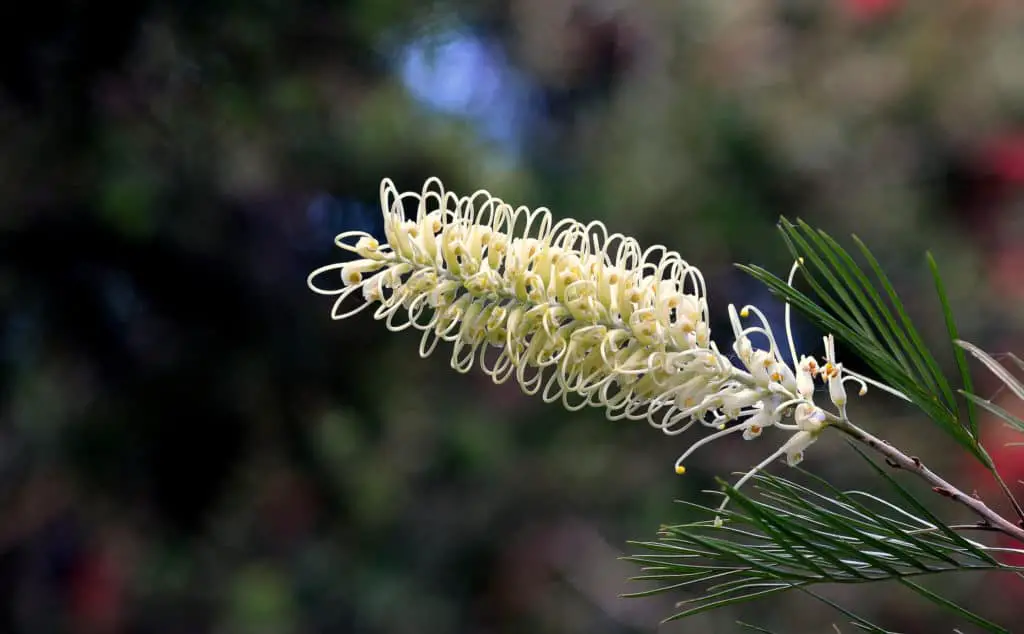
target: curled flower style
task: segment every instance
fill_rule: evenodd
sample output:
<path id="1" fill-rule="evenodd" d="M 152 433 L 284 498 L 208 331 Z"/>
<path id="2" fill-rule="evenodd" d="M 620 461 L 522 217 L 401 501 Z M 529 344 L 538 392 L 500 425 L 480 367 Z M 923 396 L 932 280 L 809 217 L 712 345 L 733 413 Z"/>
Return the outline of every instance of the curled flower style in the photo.
<path id="1" fill-rule="evenodd" d="M 497 383 L 514 379 L 525 392 L 574 410 L 590 406 L 603 407 L 609 419 L 645 420 L 668 435 L 680 434 L 697 424 L 718 430 L 693 444 L 676 462 L 676 473 L 686 472 L 682 462 L 699 447 L 739 431 L 745 439 L 757 438 L 769 426 L 794 433 L 776 452 L 741 478 L 737 486 L 782 455 L 793 466 L 829 423 L 846 417 L 844 383 L 855 380 L 865 390 L 868 380 L 843 369 L 835 359 L 831 337 L 826 338 L 826 361 L 822 367 L 811 357 L 796 358 L 787 306 L 786 325 L 792 364 L 785 362 L 766 318 L 756 307 L 729 308 L 737 366 L 711 340 L 705 283 L 700 271 L 665 246 L 642 247 L 636 240 L 610 231 L 600 222 L 583 223 L 570 219 L 556 220 L 546 208 L 514 207 L 482 190 L 463 198 L 445 190 L 440 180 L 431 177 L 420 192 L 399 192 L 389 178 L 382 181 L 380 193 L 386 244 L 359 230 L 337 235 L 337 246 L 356 255 L 356 259 L 324 266 L 309 274 L 308 285 L 316 293 L 336 297 L 331 316 L 340 320 L 374 306 L 373 316 L 395 332 L 411 327 L 422 332 L 419 355 L 428 357 L 442 340 L 452 344 L 451 366 L 463 373 L 477 365 Z M 814 404 L 814 380 L 819 377 L 828 384 L 830 397 L 839 413 L 827 413 Z M 768 349 L 755 348 L 750 336 L 768 341 Z M 753 314 L 760 323 L 744 328 L 740 322 Z"/>

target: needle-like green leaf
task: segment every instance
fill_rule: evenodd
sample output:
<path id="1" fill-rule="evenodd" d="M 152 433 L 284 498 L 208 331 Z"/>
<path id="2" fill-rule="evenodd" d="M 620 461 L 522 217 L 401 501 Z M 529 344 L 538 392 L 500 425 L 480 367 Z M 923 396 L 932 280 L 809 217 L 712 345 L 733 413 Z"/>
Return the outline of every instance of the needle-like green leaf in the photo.
<path id="1" fill-rule="evenodd" d="M 950 610 L 955 604 L 910 580 L 958 572 L 1003 570 L 1014 573 L 1017 569 L 999 562 L 980 544 L 969 541 L 941 522 L 917 501 L 904 501 L 908 494 L 884 473 L 883 481 L 892 485 L 901 499 L 898 505 L 868 492 L 841 490 L 811 475 L 813 487 L 761 473 L 752 479 L 754 494 L 748 496 L 725 484 L 723 494 L 729 498 L 729 508 L 720 511 L 692 503 L 687 506 L 706 517 L 717 515 L 724 523 L 719 526 L 709 519 L 661 528 L 659 541 L 633 544 L 648 552 L 625 558 L 645 566 L 638 580 L 656 585 L 629 596 L 646 596 L 663 592 L 684 592 L 690 595 L 680 603 L 685 609 L 669 618 L 674 619 L 795 589 L 806 590 L 821 584 L 856 584 L 895 580 L 928 600 Z M 998 632 L 1005 631 L 980 616 L 958 606 L 957 613 L 967 621 Z M 873 632 L 886 631 L 843 609 L 858 628 Z"/>
<path id="2" fill-rule="evenodd" d="M 955 392 L 909 316 L 898 294 L 873 253 L 858 238 L 853 239 L 867 268 L 863 267 L 832 237 L 800 221 L 794 223 L 783 218 L 780 222 L 780 230 L 794 257 L 803 261 L 800 271 L 818 300 L 812 299 L 761 267 L 745 266 L 739 267 L 765 284 L 771 292 L 785 301 L 824 331 L 832 334 L 858 354 L 882 382 L 902 393 L 962 446 L 984 462 L 985 456 L 977 441 L 977 421 L 973 404 L 968 404 L 966 424 L 961 420 Z M 958 336 L 949 301 L 933 258 L 928 258 L 951 339 Z M 970 387 L 971 381 L 963 352 L 956 350 L 955 355 L 963 384 Z"/>

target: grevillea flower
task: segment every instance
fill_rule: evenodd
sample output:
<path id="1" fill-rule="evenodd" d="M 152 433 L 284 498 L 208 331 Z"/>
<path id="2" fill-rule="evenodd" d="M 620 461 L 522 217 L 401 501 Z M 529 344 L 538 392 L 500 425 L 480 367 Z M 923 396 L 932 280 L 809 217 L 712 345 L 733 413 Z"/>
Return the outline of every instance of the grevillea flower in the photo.
<path id="1" fill-rule="evenodd" d="M 791 363 L 787 364 L 764 314 L 755 307 L 729 308 L 737 365 L 711 340 L 704 278 L 678 254 L 661 246 L 644 248 L 632 238 L 609 232 L 603 224 L 554 219 L 546 208 L 513 207 L 483 190 L 462 198 L 445 190 L 439 179 L 431 178 L 420 192 L 399 192 L 387 178 L 380 189 L 386 244 L 359 230 L 337 235 L 336 246 L 359 256 L 355 260 L 327 265 L 311 273 L 307 281 L 313 292 L 336 297 L 331 318 L 344 319 L 372 306 L 374 317 L 394 331 L 413 328 L 423 332 L 418 352 L 425 358 L 443 341 L 451 343 L 451 366 L 463 373 L 477 365 L 498 384 L 514 379 L 526 393 L 574 410 L 589 406 L 604 407 L 608 419 L 639 419 L 672 436 L 696 426 L 715 430 L 690 446 L 676 462 L 676 473 L 685 473 L 684 461 L 699 447 L 736 432 L 754 440 L 769 426 L 792 433 L 783 445 L 739 480 L 737 487 L 782 455 L 793 466 L 830 422 L 846 418 L 845 382 L 856 381 L 864 392 L 868 380 L 843 369 L 836 361 L 831 337 L 826 337 L 827 357 L 822 367 L 811 356 L 797 358 L 786 308 L 786 324 Z M 814 403 L 814 380 L 821 377 L 838 412 L 828 413 Z M 756 348 L 750 336 L 767 341 L 768 349 Z M 757 323 L 744 327 L 741 321 L 753 315 Z"/>

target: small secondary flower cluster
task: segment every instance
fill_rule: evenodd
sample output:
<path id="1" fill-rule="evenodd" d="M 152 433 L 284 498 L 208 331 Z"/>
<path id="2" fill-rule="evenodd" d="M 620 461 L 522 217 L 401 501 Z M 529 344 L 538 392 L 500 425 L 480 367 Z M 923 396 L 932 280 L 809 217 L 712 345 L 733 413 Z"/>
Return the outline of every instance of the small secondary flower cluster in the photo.
<path id="1" fill-rule="evenodd" d="M 769 426 L 794 433 L 778 450 L 738 481 L 737 487 L 781 455 L 794 466 L 831 420 L 846 419 L 846 382 L 853 380 L 865 391 L 866 378 L 845 371 L 835 359 L 833 339 L 827 336 L 825 365 L 808 356 L 797 358 L 786 313 L 791 364 L 787 364 L 765 317 L 756 307 L 728 308 L 735 339 L 733 350 L 742 365 L 736 365 L 711 341 L 705 285 L 701 272 L 676 253 L 661 246 L 643 248 L 636 240 L 607 230 L 601 222 L 585 224 L 569 219 L 556 221 L 546 208 L 514 207 L 482 190 L 463 198 L 445 190 L 439 179 L 431 178 L 420 192 L 399 192 L 388 178 L 382 181 L 380 195 L 387 244 L 382 244 L 365 232 L 351 231 L 337 235 L 336 244 L 358 258 L 325 266 L 311 273 L 307 281 L 313 292 L 336 297 L 331 318 L 341 320 L 374 305 L 374 316 L 394 332 L 412 327 L 423 332 L 418 352 L 426 358 L 442 340 L 452 343 L 451 367 L 466 373 L 477 363 L 498 384 L 514 378 L 525 392 L 574 410 L 589 406 L 603 406 L 609 419 L 644 419 L 667 434 L 680 434 L 696 424 L 717 430 L 693 444 L 676 462 L 676 473 L 686 472 L 682 462 L 697 448 L 738 431 L 747 439 L 757 438 Z M 814 380 L 825 381 L 836 412 L 826 412 L 814 403 Z M 750 337 L 758 335 L 769 343 L 767 349 L 755 347 Z M 753 314 L 759 323 L 744 328 L 741 321 Z"/>

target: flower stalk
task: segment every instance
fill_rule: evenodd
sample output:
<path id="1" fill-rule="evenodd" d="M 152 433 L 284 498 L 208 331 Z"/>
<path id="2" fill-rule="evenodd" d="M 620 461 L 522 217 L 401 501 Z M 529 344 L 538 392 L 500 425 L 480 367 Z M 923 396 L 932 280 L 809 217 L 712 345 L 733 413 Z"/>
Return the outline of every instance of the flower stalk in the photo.
<path id="1" fill-rule="evenodd" d="M 882 455 L 891 467 L 906 470 L 915 474 L 931 485 L 936 493 L 966 507 L 981 518 L 981 525 L 973 527 L 998 531 L 1024 544 L 1024 527 L 1013 523 L 992 509 L 982 500 L 976 496 L 967 494 L 929 469 L 921 459 L 906 454 L 890 444 L 846 420 L 835 421 L 836 428 Z"/>
<path id="2" fill-rule="evenodd" d="M 890 464 L 917 473 L 941 493 L 967 506 L 991 527 L 1024 542 L 1024 530 L 999 516 L 981 501 L 963 493 L 913 459 L 854 425 L 847 416 L 847 384 L 853 382 L 862 396 L 870 386 L 909 401 L 900 391 L 848 370 L 836 358 L 833 336 L 826 336 L 824 361 L 798 355 L 792 334 L 790 304 L 785 309 L 786 360 L 766 316 L 755 306 L 728 307 L 736 363 L 712 341 L 704 277 L 678 253 L 661 246 L 643 248 L 636 240 L 608 230 L 603 223 L 556 220 L 546 208 L 514 207 L 483 190 L 461 197 L 445 189 L 440 180 L 431 177 L 419 192 L 400 192 L 388 178 L 381 182 L 380 196 L 386 243 L 360 230 L 338 234 L 335 244 L 356 258 L 322 267 L 309 274 L 308 285 L 315 293 L 335 297 L 331 318 L 341 320 L 373 307 L 373 316 L 393 332 L 412 328 L 422 332 L 418 353 L 425 358 L 443 341 L 452 344 L 451 367 L 463 373 L 478 365 L 496 384 L 515 379 L 524 392 L 573 410 L 601 406 L 610 420 L 644 420 L 667 435 L 679 435 L 695 427 L 711 430 L 677 458 L 675 472 L 685 474 L 685 461 L 698 449 L 734 433 L 753 441 L 771 427 L 790 434 L 777 449 L 739 478 L 736 489 L 779 458 L 795 466 L 826 428 L 833 426 L 884 455 Z M 832 408 L 818 406 L 815 384 L 820 378 Z M 791 286 L 799 260 L 789 274 Z"/>

